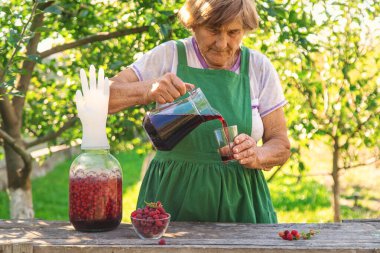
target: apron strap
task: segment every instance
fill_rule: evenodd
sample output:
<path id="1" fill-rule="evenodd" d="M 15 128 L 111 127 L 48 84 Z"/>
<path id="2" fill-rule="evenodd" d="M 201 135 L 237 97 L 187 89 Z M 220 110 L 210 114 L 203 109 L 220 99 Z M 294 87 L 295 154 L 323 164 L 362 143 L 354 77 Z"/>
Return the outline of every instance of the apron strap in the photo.
<path id="1" fill-rule="evenodd" d="M 240 74 L 241 74 L 249 76 L 249 70 L 248 72 L 249 66 L 249 58 L 250 54 L 249 53 L 249 49 L 247 47 L 243 46 L 241 48 L 242 51 L 241 54 Z"/>
<path id="2" fill-rule="evenodd" d="M 186 50 L 183 42 L 178 40 L 174 42 L 176 42 L 178 58 L 178 64 L 181 65 L 187 66 L 188 65 L 187 62 Z"/>

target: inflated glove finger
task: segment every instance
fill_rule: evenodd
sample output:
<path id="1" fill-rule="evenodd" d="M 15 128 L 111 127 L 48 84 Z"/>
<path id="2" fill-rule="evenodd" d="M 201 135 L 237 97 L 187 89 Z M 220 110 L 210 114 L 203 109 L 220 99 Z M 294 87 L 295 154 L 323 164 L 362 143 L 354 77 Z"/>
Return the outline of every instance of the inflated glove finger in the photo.
<path id="1" fill-rule="evenodd" d="M 84 69 L 80 69 L 80 76 L 82 88 L 83 94 L 83 96 L 87 96 L 88 92 L 89 94 L 89 89 L 87 77 L 85 72 Z"/>

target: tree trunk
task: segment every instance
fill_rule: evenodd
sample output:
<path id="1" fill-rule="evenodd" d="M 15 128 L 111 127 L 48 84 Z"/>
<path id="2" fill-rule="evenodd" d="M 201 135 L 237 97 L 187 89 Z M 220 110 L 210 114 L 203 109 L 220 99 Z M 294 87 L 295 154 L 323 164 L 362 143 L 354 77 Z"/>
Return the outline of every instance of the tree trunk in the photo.
<path id="1" fill-rule="evenodd" d="M 34 218 L 34 212 L 32 198 L 32 191 L 30 185 L 30 181 L 28 177 L 27 181 L 29 186 L 25 189 L 20 188 L 16 189 L 8 188 L 8 193 L 10 200 L 10 214 L 12 219 L 30 219 Z"/>
<path id="2" fill-rule="evenodd" d="M 34 218 L 30 176 L 31 172 L 31 161 L 25 162 L 19 152 L 12 147 L 9 143 L 5 142 L 4 145 L 6 165 L 7 169 L 8 187 L 8 192 L 10 200 L 11 218 L 24 219 L 29 219 Z M 25 146 L 21 137 L 22 115 L 24 107 L 26 94 L 28 90 L 34 67 L 36 63 L 25 59 L 22 65 L 22 69 L 26 72 L 19 76 L 19 79 L 15 86 L 16 89 L 24 93 L 25 96 L 14 96 L 11 102 L 8 97 L 4 97 L 0 104 L 0 110 L 2 118 L 4 131 L 9 135 L 22 150 L 25 154 Z M 41 33 L 35 31 L 43 25 L 44 14 L 42 10 L 53 3 L 52 1 L 38 4 L 40 12 L 33 16 L 31 23 L 30 31 L 35 33 L 26 46 L 26 55 L 33 55 L 37 54 L 37 47 L 40 40 Z"/>
<path id="3" fill-rule="evenodd" d="M 31 186 L 30 177 L 30 171 L 27 169 L 25 169 L 25 164 L 23 160 L 19 154 L 11 147 L 7 144 L 4 145 L 5 153 L 8 183 L 8 192 L 10 203 L 11 219 L 29 219 L 34 218 L 34 211 L 33 207 Z M 21 138 L 15 138 L 18 145 L 22 146 Z"/>
<path id="4" fill-rule="evenodd" d="M 339 159 L 339 148 L 338 137 L 334 137 L 333 157 L 333 169 L 332 173 L 333 181 L 333 198 L 334 218 L 334 222 L 339 222 L 341 221 L 340 212 L 340 192 L 339 171 L 338 163 Z"/>

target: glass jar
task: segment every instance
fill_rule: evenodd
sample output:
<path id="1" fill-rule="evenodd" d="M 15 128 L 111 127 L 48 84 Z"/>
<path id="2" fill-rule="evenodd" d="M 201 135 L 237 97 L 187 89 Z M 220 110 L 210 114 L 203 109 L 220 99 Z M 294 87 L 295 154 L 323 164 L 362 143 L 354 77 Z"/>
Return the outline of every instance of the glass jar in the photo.
<path id="1" fill-rule="evenodd" d="M 105 149 L 100 150 L 84 150 L 73 162 L 70 167 L 69 188 L 69 213 L 70 221 L 76 230 L 90 232 L 106 231 L 114 229 L 120 224 L 122 216 L 122 171 L 119 162 Z"/>

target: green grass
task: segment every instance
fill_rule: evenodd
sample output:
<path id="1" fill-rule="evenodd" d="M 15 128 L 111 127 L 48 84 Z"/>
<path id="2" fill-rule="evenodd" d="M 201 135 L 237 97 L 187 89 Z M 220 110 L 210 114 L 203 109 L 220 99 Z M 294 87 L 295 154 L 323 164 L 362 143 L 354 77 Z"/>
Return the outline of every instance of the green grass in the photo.
<path id="1" fill-rule="evenodd" d="M 38 178 L 32 181 L 33 193 L 33 200 L 36 218 L 45 219 L 67 220 L 68 214 L 68 188 L 69 184 L 68 182 L 69 170 L 72 159 L 56 166 L 56 168 L 50 172 L 44 177 Z"/>
<path id="2" fill-rule="evenodd" d="M 52 220 L 68 220 L 68 202 L 69 170 L 74 158 L 56 166 L 56 168 L 43 177 L 32 180 L 33 196 L 33 200 L 35 213 L 35 217 L 39 219 Z M 120 163 L 123 171 L 123 217 L 124 217 L 123 221 L 129 221 L 129 213 L 135 208 L 135 204 L 137 201 L 137 196 L 139 188 L 140 172 L 141 167 L 144 157 L 133 152 L 122 152 L 114 155 Z M 6 192 L 0 192 L 0 219 L 7 219 L 10 217 L 9 210 L 9 202 Z"/>
<path id="3" fill-rule="evenodd" d="M 327 218 L 333 218 L 330 200 L 330 195 L 325 186 L 312 179 L 305 178 L 301 181 L 297 183 L 297 178 L 288 176 L 278 175 L 269 185 L 273 203 L 278 216 L 279 223 L 288 222 L 293 222 L 297 223 L 302 222 L 321 222 L 332 221 Z"/>
<path id="4" fill-rule="evenodd" d="M 284 175 L 284 174 L 279 173 L 269 185 L 273 203 L 280 223 L 285 223 L 289 222 L 294 223 L 308 223 L 333 222 L 332 195 L 330 189 L 320 182 L 317 181 L 311 177 L 304 177 L 301 181 L 297 182 L 297 177 Z M 369 205 L 363 200 L 359 202 L 364 204 L 354 208 L 354 201 L 345 199 L 341 196 L 341 219 L 360 219 L 380 217 L 380 210 L 372 209 L 368 208 Z"/>
<path id="5" fill-rule="evenodd" d="M 301 181 L 297 182 L 297 177 L 291 176 L 287 176 L 292 174 L 290 169 L 284 168 L 285 174 L 281 172 L 269 183 L 272 198 L 278 217 L 279 223 L 317 222 L 331 222 L 333 218 L 333 211 L 331 205 L 331 194 L 330 187 L 327 187 L 323 178 L 304 177 Z M 68 184 L 69 168 L 73 159 L 60 164 L 45 176 L 32 180 L 33 192 L 33 199 L 36 218 L 48 220 L 68 220 Z M 115 155 L 122 167 L 123 171 L 123 222 L 130 222 L 129 215 L 135 208 L 140 185 L 140 170 L 144 157 L 133 152 L 122 152 Z M 370 218 L 380 217 L 380 211 L 377 207 L 377 202 L 372 200 L 376 187 L 373 189 L 360 188 L 363 195 L 358 207 L 353 207 L 354 201 L 346 197 L 342 190 L 342 207 L 341 209 L 342 219 L 347 219 Z M 9 206 L 7 194 L 4 192 L 0 192 L 0 219 L 9 219 Z M 355 181 L 356 186 L 361 184 L 359 177 L 355 174 L 354 176 L 347 175 L 343 178 L 349 179 L 348 184 Z M 368 176 L 360 180 L 365 180 L 367 186 L 369 185 Z M 348 195 L 352 190 L 346 186 Z M 375 181 L 377 177 L 373 177 Z M 369 208 L 372 204 L 373 208 Z"/>
<path id="6" fill-rule="evenodd" d="M 9 208 L 9 203 L 7 193 L 3 191 L 0 191 L 0 218 L 2 219 L 6 219 L 10 217 Z"/>

